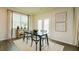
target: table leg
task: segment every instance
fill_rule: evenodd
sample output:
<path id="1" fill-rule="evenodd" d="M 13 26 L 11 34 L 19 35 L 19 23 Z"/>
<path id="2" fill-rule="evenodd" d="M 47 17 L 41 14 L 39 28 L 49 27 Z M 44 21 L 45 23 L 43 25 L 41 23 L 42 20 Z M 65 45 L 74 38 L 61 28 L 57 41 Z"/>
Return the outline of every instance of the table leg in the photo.
<path id="1" fill-rule="evenodd" d="M 36 43 L 36 52 L 37 50 L 37 41 Z"/>
<path id="2" fill-rule="evenodd" d="M 26 39 L 27 37 L 27 44 L 28 42 L 28 33 Z"/>
<path id="3" fill-rule="evenodd" d="M 49 45 L 48 39 L 48 35 L 46 34 L 47 41 L 47 45 Z"/>
<path id="4" fill-rule="evenodd" d="M 33 35 L 31 33 L 31 47 L 33 43 Z"/>
<path id="5" fill-rule="evenodd" d="M 25 41 L 25 33 L 23 36 L 23 41 Z"/>
<path id="6" fill-rule="evenodd" d="M 38 38 L 40 38 L 39 49 L 41 52 L 41 36 Z"/>

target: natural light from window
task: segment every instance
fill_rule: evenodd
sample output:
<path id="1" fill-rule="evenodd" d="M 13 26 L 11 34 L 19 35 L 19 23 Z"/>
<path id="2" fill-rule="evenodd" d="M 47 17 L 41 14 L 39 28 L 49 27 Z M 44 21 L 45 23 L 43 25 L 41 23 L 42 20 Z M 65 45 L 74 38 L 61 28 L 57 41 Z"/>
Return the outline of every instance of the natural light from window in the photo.
<path id="1" fill-rule="evenodd" d="M 41 31 L 47 31 L 45 32 L 49 33 L 49 19 L 47 18 L 45 19 L 39 19 L 38 22 L 38 30 Z"/>

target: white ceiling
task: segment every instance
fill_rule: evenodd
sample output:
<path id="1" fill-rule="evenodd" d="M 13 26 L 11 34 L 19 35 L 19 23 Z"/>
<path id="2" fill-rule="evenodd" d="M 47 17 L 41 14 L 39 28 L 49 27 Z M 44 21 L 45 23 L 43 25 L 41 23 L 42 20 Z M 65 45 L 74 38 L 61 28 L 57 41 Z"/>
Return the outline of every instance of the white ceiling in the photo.
<path id="1" fill-rule="evenodd" d="M 19 12 L 30 15 L 33 15 L 43 13 L 51 11 L 56 8 L 54 7 L 9 7 L 8 9 Z"/>

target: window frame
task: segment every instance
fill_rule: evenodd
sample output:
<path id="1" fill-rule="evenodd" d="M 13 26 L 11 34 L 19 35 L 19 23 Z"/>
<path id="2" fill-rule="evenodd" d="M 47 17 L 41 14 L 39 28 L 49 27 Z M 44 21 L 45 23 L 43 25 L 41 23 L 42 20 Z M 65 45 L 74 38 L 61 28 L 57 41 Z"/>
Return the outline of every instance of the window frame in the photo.
<path id="1" fill-rule="evenodd" d="M 28 18 L 27 25 L 28 23 L 27 28 L 28 31 L 29 29 L 29 15 L 25 15 L 25 14 L 13 11 L 12 15 L 13 13 L 21 14 L 20 15 L 20 26 L 22 24 L 21 21 L 21 15 L 27 16 Z M 12 16 L 12 29 L 13 27 L 13 15 Z"/>

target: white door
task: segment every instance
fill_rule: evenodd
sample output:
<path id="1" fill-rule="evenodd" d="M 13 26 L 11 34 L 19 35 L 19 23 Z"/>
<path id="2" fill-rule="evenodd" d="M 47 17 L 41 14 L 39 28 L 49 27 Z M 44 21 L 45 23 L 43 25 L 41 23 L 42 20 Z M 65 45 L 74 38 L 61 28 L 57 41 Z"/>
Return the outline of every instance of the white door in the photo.
<path id="1" fill-rule="evenodd" d="M 49 32 L 49 19 L 44 19 L 44 24 L 43 22 L 44 26 L 43 24 L 44 29 L 43 30 L 47 31 L 48 34 Z"/>
<path id="2" fill-rule="evenodd" d="M 43 25 L 42 20 L 38 20 L 38 31 L 41 31 L 43 29 L 42 25 L 42 23 Z"/>
<path id="3" fill-rule="evenodd" d="M 45 19 L 38 20 L 38 29 L 39 31 L 43 30 L 47 32 L 48 34 L 49 30 L 49 19 L 47 18 Z"/>

